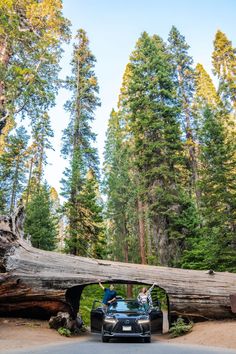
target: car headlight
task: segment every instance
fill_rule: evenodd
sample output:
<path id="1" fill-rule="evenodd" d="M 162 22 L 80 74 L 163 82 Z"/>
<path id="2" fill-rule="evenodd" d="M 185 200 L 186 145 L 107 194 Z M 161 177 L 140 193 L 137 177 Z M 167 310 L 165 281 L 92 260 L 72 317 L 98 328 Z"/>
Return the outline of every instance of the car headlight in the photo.
<path id="1" fill-rule="evenodd" d="M 111 324 L 116 324 L 117 322 L 117 320 L 116 319 L 107 317 L 107 318 L 104 319 L 104 323 Z"/>
<path id="2" fill-rule="evenodd" d="M 138 319 L 138 324 L 141 325 L 145 325 L 150 323 L 150 320 L 148 319 L 140 319 L 139 321 Z"/>

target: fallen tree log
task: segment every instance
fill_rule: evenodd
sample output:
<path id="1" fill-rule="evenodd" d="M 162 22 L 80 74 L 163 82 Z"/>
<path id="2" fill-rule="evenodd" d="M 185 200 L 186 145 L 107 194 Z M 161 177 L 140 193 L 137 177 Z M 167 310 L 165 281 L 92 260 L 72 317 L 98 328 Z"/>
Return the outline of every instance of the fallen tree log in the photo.
<path id="1" fill-rule="evenodd" d="M 231 301 L 236 293 L 236 274 L 225 272 L 214 272 L 198 271 L 116 262 L 86 258 L 45 251 L 33 248 L 23 239 L 18 214 L 11 217 L 0 217 L 0 315 L 15 315 L 48 318 L 60 311 L 67 311 L 75 317 L 79 308 L 80 296 L 86 285 L 98 283 L 98 281 L 114 283 L 149 284 L 155 282 L 167 292 L 169 298 L 170 311 L 187 316 L 198 316 L 208 318 L 236 318 Z"/>

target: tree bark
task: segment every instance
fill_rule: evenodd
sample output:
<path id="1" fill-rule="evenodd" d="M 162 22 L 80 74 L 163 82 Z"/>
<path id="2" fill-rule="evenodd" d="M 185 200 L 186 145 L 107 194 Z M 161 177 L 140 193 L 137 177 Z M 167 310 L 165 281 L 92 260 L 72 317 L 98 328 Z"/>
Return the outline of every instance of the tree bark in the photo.
<path id="1" fill-rule="evenodd" d="M 144 264 L 146 264 L 146 260 L 145 243 L 145 232 L 144 217 L 143 204 L 139 198 L 138 203 L 138 213 L 139 229 L 139 233 L 140 251 L 141 263 Z"/>
<path id="2" fill-rule="evenodd" d="M 127 237 L 125 239 L 125 245 L 124 249 L 125 255 L 125 263 L 129 263 L 129 247 Z M 132 298 L 133 294 L 133 288 L 132 284 L 127 284 L 127 289 L 126 294 L 128 298 Z M 125 226 L 126 232 L 128 231 L 127 230 Z M 126 237 L 127 235 L 128 233 L 126 233 Z"/>
<path id="3" fill-rule="evenodd" d="M 22 220 L 22 206 L 20 212 L 10 217 L 0 217 L 0 315 L 15 315 L 48 318 L 60 311 L 68 311 L 75 317 L 79 307 L 80 297 L 83 289 L 86 285 L 98 283 L 98 278 L 102 282 L 134 284 L 152 284 L 156 282 L 160 288 L 164 289 L 169 297 L 170 312 L 187 316 L 211 318 L 236 318 L 236 314 L 233 311 L 233 300 L 236 294 L 236 274 L 225 272 L 211 272 L 169 268 L 92 259 L 36 249 L 27 244 L 22 238 L 22 231 L 20 227 Z"/>

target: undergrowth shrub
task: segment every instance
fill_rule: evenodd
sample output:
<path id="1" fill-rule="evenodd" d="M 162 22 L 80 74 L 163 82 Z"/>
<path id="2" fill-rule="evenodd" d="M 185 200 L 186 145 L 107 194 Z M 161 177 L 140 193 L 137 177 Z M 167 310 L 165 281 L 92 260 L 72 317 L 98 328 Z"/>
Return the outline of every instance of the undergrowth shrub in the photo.
<path id="1" fill-rule="evenodd" d="M 69 337 L 71 336 L 71 331 L 69 329 L 62 327 L 61 326 L 58 330 L 58 332 L 59 334 L 64 336 Z"/>
<path id="2" fill-rule="evenodd" d="M 184 319 L 181 317 L 179 317 L 172 325 L 169 331 L 171 338 L 172 338 L 176 337 L 181 336 L 191 331 L 193 326 L 193 322 L 191 320 L 189 323 L 185 323 Z"/>

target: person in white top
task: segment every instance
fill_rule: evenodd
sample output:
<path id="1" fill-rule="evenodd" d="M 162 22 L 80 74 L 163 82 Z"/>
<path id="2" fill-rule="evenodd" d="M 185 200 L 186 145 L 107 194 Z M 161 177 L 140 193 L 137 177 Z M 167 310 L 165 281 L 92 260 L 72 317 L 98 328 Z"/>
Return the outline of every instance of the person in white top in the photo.
<path id="1" fill-rule="evenodd" d="M 151 292 L 156 284 L 155 282 L 148 290 L 146 287 L 144 287 L 142 288 L 137 297 L 137 301 L 142 305 L 144 305 L 145 309 L 151 308 L 153 306 L 152 301 Z"/>

